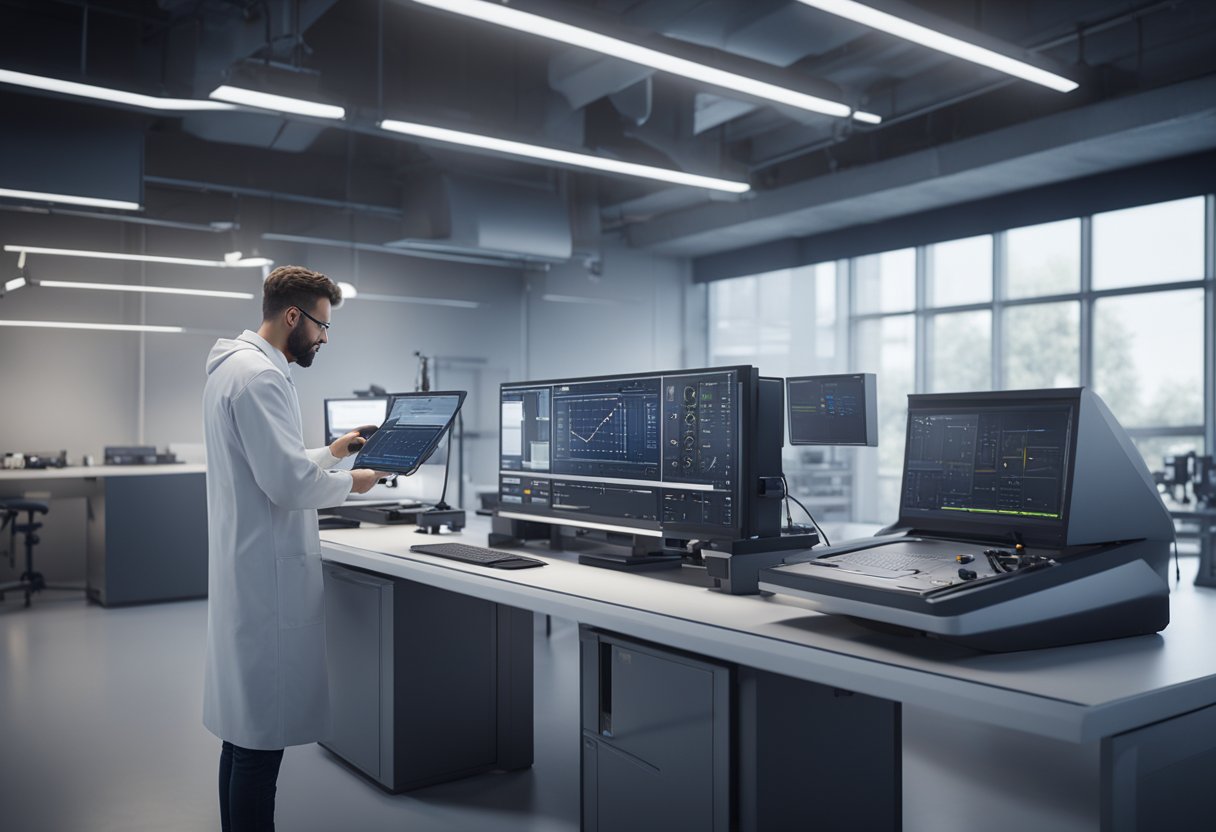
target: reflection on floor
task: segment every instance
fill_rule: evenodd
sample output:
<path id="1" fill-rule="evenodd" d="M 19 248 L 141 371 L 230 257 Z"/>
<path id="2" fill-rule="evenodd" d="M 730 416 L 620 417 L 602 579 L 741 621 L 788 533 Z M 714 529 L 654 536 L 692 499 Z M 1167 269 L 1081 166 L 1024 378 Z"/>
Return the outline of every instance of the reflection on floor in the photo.
<path id="1" fill-rule="evenodd" d="M 219 828 L 216 789 L 219 742 L 201 726 L 201 695 L 206 603 L 198 601 L 109 609 L 87 604 L 77 596 L 47 592 L 26 609 L 14 594 L 0 608 L 0 827 L 17 832 L 210 832 Z M 543 616 L 536 616 L 535 685 L 536 765 L 528 772 L 484 775 L 396 796 L 386 794 L 315 745 L 288 748 L 279 780 L 277 826 L 282 830 L 453 832 L 534 830 L 538 832 L 571 832 L 579 827 L 579 742 L 577 696 L 577 626 L 555 619 L 551 636 L 546 637 Z"/>

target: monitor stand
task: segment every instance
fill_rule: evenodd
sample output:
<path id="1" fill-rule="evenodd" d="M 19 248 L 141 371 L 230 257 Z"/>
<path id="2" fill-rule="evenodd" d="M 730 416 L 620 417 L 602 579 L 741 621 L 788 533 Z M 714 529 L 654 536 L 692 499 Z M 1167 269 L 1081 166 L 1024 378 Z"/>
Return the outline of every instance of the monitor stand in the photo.
<path id="1" fill-rule="evenodd" d="M 680 568 L 682 560 L 682 556 L 678 554 L 618 554 L 603 552 L 599 553 L 585 553 L 578 556 L 578 564 L 624 571 L 647 571 L 674 568 Z"/>
<path id="2" fill-rule="evenodd" d="M 578 553 L 578 562 L 584 565 L 623 571 L 648 571 L 666 569 L 678 569 L 682 563 L 682 555 L 678 552 L 661 551 L 660 540 L 647 536 L 607 532 L 584 532 L 564 535 L 559 539 L 564 549 Z"/>

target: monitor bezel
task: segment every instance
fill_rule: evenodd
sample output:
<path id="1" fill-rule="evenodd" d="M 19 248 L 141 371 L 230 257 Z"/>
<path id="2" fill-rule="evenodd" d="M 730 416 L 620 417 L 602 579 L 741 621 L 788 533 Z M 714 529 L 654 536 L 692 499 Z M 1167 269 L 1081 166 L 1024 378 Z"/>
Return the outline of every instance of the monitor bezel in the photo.
<path id="1" fill-rule="evenodd" d="M 898 526 L 929 534 L 1011 541 L 1019 539 L 1028 546 L 1063 547 L 1067 542 L 1077 451 L 1081 388 L 1059 388 L 1057 389 L 909 395 L 903 466 L 901 472 Z M 1044 519 L 1019 516 L 987 515 L 970 516 L 938 510 L 909 513 L 904 504 L 907 483 L 909 447 L 913 412 L 943 413 L 976 408 L 993 410 L 1015 405 L 1019 410 L 1026 409 L 1067 407 L 1069 411 L 1067 462 L 1059 519 Z"/>
<path id="2" fill-rule="evenodd" d="M 329 402 L 362 401 L 368 401 L 377 400 L 385 402 L 385 412 L 387 418 L 388 408 L 388 403 L 394 393 L 383 396 L 354 396 L 328 397 L 323 399 L 323 403 L 324 423 L 323 428 L 326 445 L 331 443 L 341 436 L 330 438 L 332 432 L 329 409 Z"/>
<path id="3" fill-rule="evenodd" d="M 598 529 L 653 537 L 668 537 L 678 539 L 738 539 L 750 528 L 753 494 L 744 484 L 755 480 L 752 458 L 755 452 L 744 453 L 743 444 L 756 442 L 754 426 L 759 392 L 759 370 L 752 365 L 743 364 L 701 368 L 691 368 L 503 382 L 499 386 L 499 409 L 497 477 L 500 501 L 502 496 L 502 479 L 504 475 L 525 478 L 537 472 L 506 470 L 502 468 L 502 438 L 501 409 L 503 394 L 508 389 L 525 390 L 554 387 L 561 384 L 575 384 L 656 378 L 660 379 L 734 372 L 740 406 L 737 411 L 738 442 L 736 447 L 738 482 L 732 495 L 736 501 L 733 525 L 729 527 L 698 524 L 665 523 L 660 519 L 650 522 L 600 515 L 589 515 L 584 519 L 564 516 L 552 510 L 542 511 L 513 504 L 509 507 L 500 503 L 503 516 L 578 528 Z M 563 475 L 541 472 L 546 479 L 561 479 Z M 661 478 L 652 482 L 657 490 L 662 490 L 664 482 Z M 564 475 L 572 479 L 595 479 L 581 475 Z"/>
<path id="4" fill-rule="evenodd" d="M 450 430 L 460 412 L 467 395 L 467 391 L 422 391 L 407 393 L 389 394 L 385 422 L 391 418 L 394 405 L 398 400 L 410 398 L 430 398 L 442 396 L 457 396 L 457 405 L 442 429 L 438 430 L 418 456 L 413 466 L 385 466 L 371 463 L 364 459 L 365 452 L 374 445 L 375 434 L 360 449 L 354 463 L 354 468 L 370 468 L 375 470 L 395 473 L 402 476 L 408 476 L 416 472 L 430 457 Z"/>
<path id="5" fill-rule="evenodd" d="M 877 408 L 876 373 L 837 373 L 796 376 L 786 377 L 785 382 L 785 408 L 786 430 L 790 446 L 834 447 L 874 447 L 878 446 L 877 427 Z M 865 425 L 864 431 L 865 435 L 864 440 L 859 442 L 821 442 L 795 439 L 793 433 L 793 421 L 791 386 L 794 382 L 813 381 L 830 381 L 840 379 L 861 379 L 864 388 L 862 419 Z"/>

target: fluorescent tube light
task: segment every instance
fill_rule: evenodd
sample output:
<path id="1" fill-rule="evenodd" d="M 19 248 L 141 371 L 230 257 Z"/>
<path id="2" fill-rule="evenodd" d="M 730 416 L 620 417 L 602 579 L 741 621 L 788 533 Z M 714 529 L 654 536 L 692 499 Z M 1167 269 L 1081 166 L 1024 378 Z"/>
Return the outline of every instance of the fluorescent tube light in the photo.
<path id="1" fill-rule="evenodd" d="M 210 100 L 165 98 L 47 77 L 0 69 L 0 83 L 80 97 L 112 102 L 149 110 L 164 111 L 202 111 L 235 110 L 233 105 Z"/>
<path id="2" fill-rule="evenodd" d="M 236 268 L 265 266 L 274 262 L 264 258 L 247 258 L 231 263 L 221 260 L 211 260 L 153 255 L 53 248 L 16 245 L 4 245 L 4 251 L 13 252 L 97 259 L 158 263 L 196 266 L 216 268 Z"/>
<path id="3" fill-rule="evenodd" d="M 1063 92 L 1069 92 L 1079 87 L 1076 82 L 994 51 L 912 22 L 852 0 L 798 0 L 804 4 L 947 54 L 975 63 Z"/>
<path id="4" fill-rule="evenodd" d="M 267 110 L 325 119 L 342 120 L 345 116 L 345 111 L 343 107 L 262 92 L 222 84 L 210 93 L 210 98 Z"/>
<path id="5" fill-rule="evenodd" d="M 5 282 L 4 287 L 4 292 L 11 292 L 21 288 L 27 285 L 27 281 L 25 277 L 21 276 Z"/>
<path id="6" fill-rule="evenodd" d="M 47 328 L 136 332 L 180 333 L 184 331 L 183 327 L 173 326 L 131 325 L 69 322 L 0 320 L 0 326 L 9 327 Z"/>
<path id="7" fill-rule="evenodd" d="M 173 288 L 167 287 L 68 281 L 48 280 L 37 280 L 36 284 L 43 287 L 60 288 L 70 288 L 92 290 L 115 291 L 184 295 L 244 299 L 251 299 L 255 296 L 250 293 L 214 290 Z"/>
<path id="8" fill-rule="evenodd" d="M 558 41 L 657 70 L 792 107 L 836 117 L 849 117 L 852 111 L 847 105 L 709 66 L 538 15 L 479 0 L 414 0 L 421 4 L 526 33 Z"/>
<path id="9" fill-rule="evenodd" d="M 128 210 L 139 210 L 143 207 L 139 203 L 91 197 L 20 190 L 5 188 L 0 188 L 0 197 L 38 201 Z"/>
<path id="10" fill-rule="evenodd" d="M 420 124 L 387 119 L 378 123 L 381 129 L 406 135 L 447 143 L 488 150 L 510 155 L 541 160 L 607 172 L 733 193 L 745 193 L 751 189 L 748 183 L 715 178 L 562 150 Z"/>
<path id="11" fill-rule="evenodd" d="M 621 301 L 614 300 L 610 299 L 547 293 L 541 296 L 542 301 L 551 302 L 596 305 L 621 305 Z"/>
<path id="12" fill-rule="evenodd" d="M 454 299 L 391 295 L 361 293 L 359 297 L 366 300 L 436 306 L 471 309 L 479 307 L 480 302 Z"/>

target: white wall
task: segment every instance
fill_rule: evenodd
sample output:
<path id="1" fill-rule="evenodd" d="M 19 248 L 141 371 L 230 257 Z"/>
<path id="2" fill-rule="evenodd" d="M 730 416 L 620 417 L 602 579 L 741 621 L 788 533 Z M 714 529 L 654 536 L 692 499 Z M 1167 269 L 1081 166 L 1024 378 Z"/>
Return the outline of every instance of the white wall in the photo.
<path id="1" fill-rule="evenodd" d="M 609 245 L 602 251 L 602 274 L 595 278 L 582 263 L 577 262 L 526 275 L 526 375 L 536 379 L 685 368 L 685 294 L 690 272 L 687 261 L 658 257 L 639 251 Z"/>

